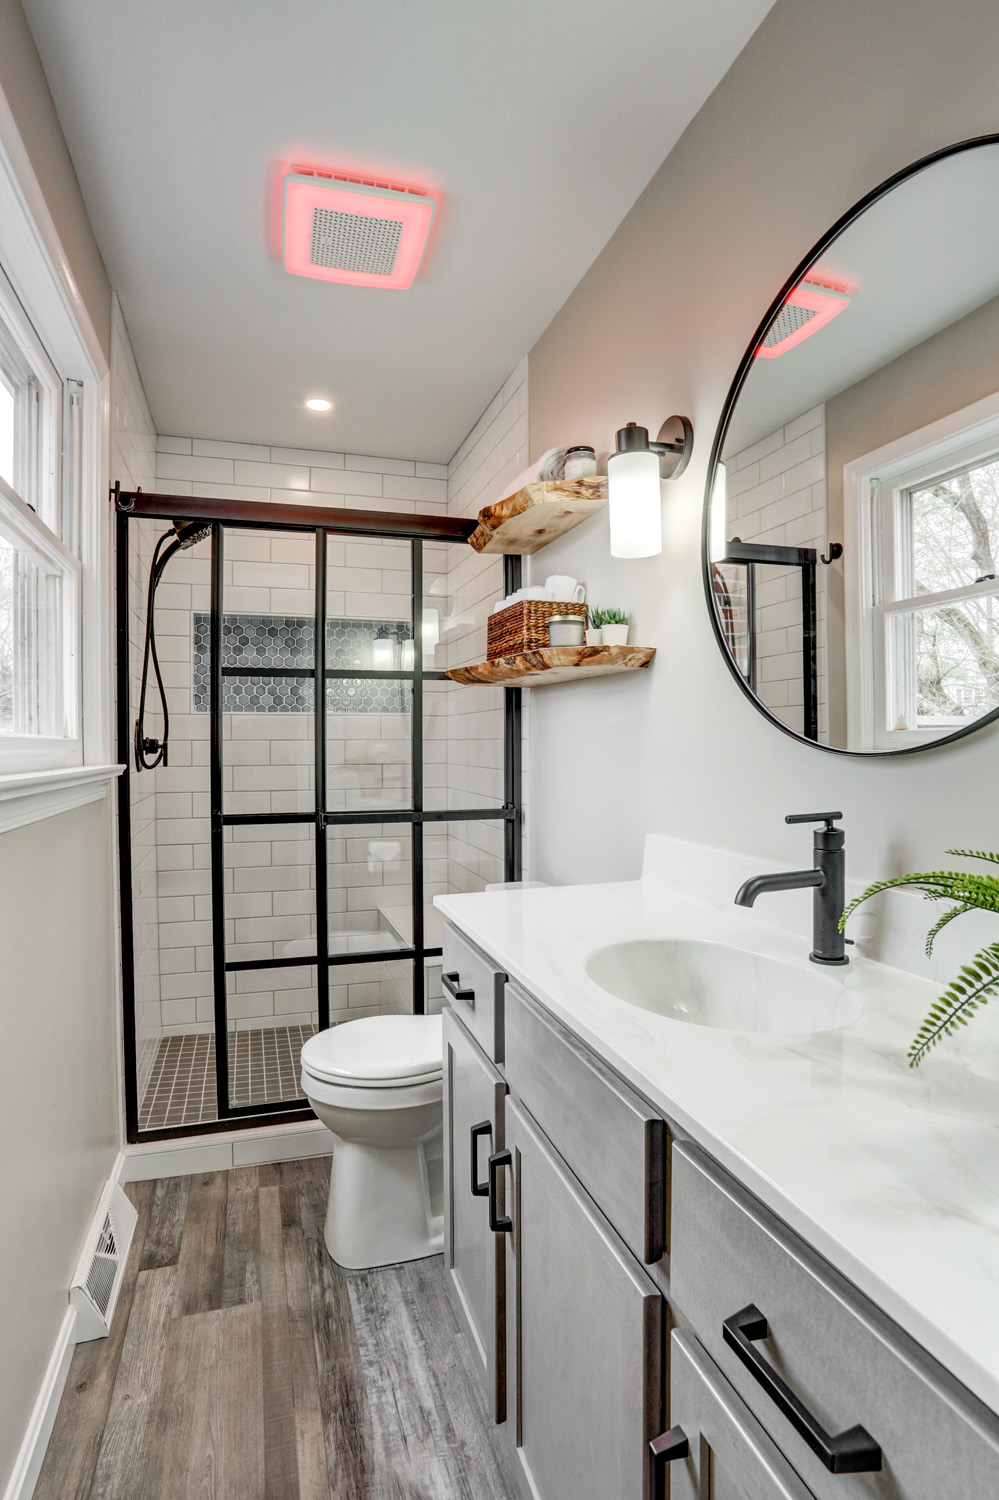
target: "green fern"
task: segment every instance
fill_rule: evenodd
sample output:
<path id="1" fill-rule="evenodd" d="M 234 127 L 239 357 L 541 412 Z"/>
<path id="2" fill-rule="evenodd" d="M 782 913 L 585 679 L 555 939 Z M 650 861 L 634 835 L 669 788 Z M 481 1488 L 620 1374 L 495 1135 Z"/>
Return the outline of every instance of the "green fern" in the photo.
<path id="1" fill-rule="evenodd" d="M 962 966 L 960 978 L 955 979 L 931 1010 L 919 1029 L 908 1051 L 909 1066 L 916 1067 L 942 1038 L 954 1034 L 960 1025 L 966 1025 L 973 1013 L 999 990 L 999 942 L 988 946 L 976 954 L 970 965 Z"/>
<path id="2" fill-rule="evenodd" d="M 931 1008 L 908 1050 L 909 1065 L 916 1068 L 941 1038 L 954 1034 L 959 1026 L 967 1025 L 972 1014 L 999 990 L 999 942 L 980 951 Z M 949 900 L 954 904 L 932 925 L 927 934 L 925 949 L 928 956 L 940 931 L 957 917 L 971 910 L 984 910 L 999 913 L 999 877 L 960 871 L 938 871 L 911 874 L 875 883 L 847 905 L 840 920 L 840 931 L 844 930 L 849 918 L 860 905 L 871 897 L 889 889 L 910 888 L 920 891 L 930 901 Z M 954 856 L 999 864 L 999 853 L 950 849 L 946 852 Z"/>

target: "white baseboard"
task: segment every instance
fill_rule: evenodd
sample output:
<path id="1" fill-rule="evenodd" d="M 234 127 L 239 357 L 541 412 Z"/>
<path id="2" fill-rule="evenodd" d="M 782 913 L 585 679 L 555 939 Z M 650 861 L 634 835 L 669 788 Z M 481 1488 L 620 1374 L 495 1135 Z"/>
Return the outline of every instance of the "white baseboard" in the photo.
<path id="1" fill-rule="evenodd" d="M 31 1500 L 40 1471 L 68 1375 L 75 1346 L 75 1331 L 76 1315 L 74 1309 L 67 1309 L 12 1472 L 2 1500 Z"/>
<path id="2" fill-rule="evenodd" d="M 119 1180 L 123 1183 L 170 1176 L 225 1170 L 235 1167 L 328 1154 L 332 1151 L 333 1136 L 320 1122 L 312 1120 L 301 1124 L 296 1122 L 246 1131 L 237 1131 L 184 1137 L 176 1140 L 126 1146 L 122 1155 Z"/>

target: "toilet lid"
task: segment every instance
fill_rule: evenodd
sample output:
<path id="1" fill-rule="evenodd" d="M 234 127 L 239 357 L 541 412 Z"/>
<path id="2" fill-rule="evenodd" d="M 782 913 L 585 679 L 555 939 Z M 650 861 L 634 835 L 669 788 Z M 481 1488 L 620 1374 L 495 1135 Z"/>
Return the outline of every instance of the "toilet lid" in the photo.
<path id="1" fill-rule="evenodd" d="M 316 1077 L 334 1082 L 359 1082 L 382 1083 L 394 1081 L 413 1083 L 440 1077 L 442 1072 L 442 1024 L 440 1015 L 427 1016 L 385 1015 L 345 1022 L 318 1033 L 303 1045 L 301 1059 L 303 1068 Z"/>

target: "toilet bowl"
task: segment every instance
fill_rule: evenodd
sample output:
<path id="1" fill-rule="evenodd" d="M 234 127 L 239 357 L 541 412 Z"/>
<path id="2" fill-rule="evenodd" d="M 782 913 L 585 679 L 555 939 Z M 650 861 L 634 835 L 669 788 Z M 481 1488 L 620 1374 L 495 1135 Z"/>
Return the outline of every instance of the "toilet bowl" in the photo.
<path id="1" fill-rule="evenodd" d="M 346 1022 L 316 1034 L 304 1044 L 301 1054 L 301 1086 L 315 1113 L 335 1136 L 325 1234 L 326 1247 L 335 1261 L 347 1269 L 364 1269 L 434 1255 L 443 1249 L 443 1105 L 441 1016 L 385 1015 Z"/>

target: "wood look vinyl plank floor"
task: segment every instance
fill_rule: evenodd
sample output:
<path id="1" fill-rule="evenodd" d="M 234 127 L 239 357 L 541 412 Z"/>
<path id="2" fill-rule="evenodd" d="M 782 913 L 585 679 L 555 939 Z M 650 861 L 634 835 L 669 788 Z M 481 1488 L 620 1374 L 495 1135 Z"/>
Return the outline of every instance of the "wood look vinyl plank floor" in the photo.
<path id="1" fill-rule="evenodd" d="M 512 1465 L 489 1418 L 470 1356 L 451 1310 L 441 1257 L 365 1272 L 345 1272 L 330 1260 L 323 1239 L 330 1159 L 314 1159 L 136 1184 L 127 1189 L 140 1214 L 110 1337 L 78 1346 L 35 1492 L 35 1500 L 492 1500 L 518 1500 Z"/>

